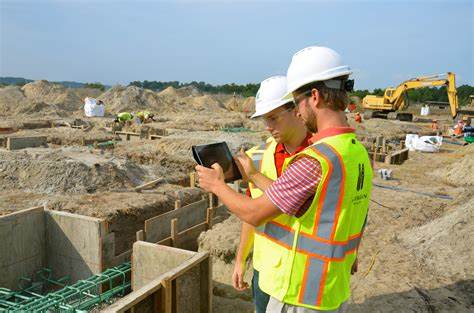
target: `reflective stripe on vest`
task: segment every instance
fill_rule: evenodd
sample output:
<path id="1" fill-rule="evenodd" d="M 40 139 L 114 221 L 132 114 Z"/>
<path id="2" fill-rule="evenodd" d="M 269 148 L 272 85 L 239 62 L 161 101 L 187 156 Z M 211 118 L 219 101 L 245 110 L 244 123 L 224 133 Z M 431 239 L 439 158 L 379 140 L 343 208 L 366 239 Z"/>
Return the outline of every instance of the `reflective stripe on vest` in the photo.
<path id="1" fill-rule="evenodd" d="M 340 156 L 332 147 L 325 143 L 320 143 L 311 147 L 316 153 L 327 161 L 328 167 L 328 172 L 323 184 L 314 225 L 313 230 L 311 234 L 300 232 L 295 247 L 296 252 L 307 255 L 307 259 L 305 267 L 305 271 L 299 298 L 299 302 L 313 306 L 319 306 L 321 301 L 326 274 L 329 261 L 342 261 L 346 255 L 355 251 L 359 244 L 362 232 L 352 236 L 346 241 L 335 241 L 334 237 L 342 202 L 344 195 L 344 165 Z M 264 235 L 271 240 L 290 250 L 293 248 L 295 233 L 291 227 L 278 224 L 272 221 L 265 224 Z M 311 279 L 307 279 L 309 273 L 311 273 Z"/>
<path id="2" fill-rule="evenodd" d="M 251 158 L 253 162 L 255 168 L 261 173 L 262 171 L 262 163 L 264 154 L 268 144 L 262 144 L 252 153 Z M 264 230 L 265 224 L 262 224 L 262 225 L 255 227 L 254 230 L 259 233 L 262 233 Z"/>

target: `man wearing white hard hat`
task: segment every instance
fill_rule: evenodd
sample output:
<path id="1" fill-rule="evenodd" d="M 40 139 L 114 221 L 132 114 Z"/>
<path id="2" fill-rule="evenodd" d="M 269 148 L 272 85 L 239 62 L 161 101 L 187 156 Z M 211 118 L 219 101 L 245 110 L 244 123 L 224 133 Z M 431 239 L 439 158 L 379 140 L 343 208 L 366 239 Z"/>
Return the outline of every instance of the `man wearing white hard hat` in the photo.
<path id="1" fill-rule="evenodd" d="M 287 91 L 286 76 L 274 76 L 262 81 L 257 93 L 255 106 L 256 111 L 251 118 L 262 118 L 266 128 L 272 135 L 264 144 L 254 147 L 246 152 L 249 157 L 249 167 L 246 175 L 253 176 L 257 171 L 274 181 L 280 176 L 285 159 L 299 153 L 309 145 L 308 141 L 311 137 L 302 121 L 297 115 L 292 99 L 282 99 Z M 240 291 L 246 289 L 248 285 L 243 278 L 246 271 L 246 260 L 253 247 L 253 264 L 252 293 L 257 313 L 265 313 L 270 296 L 261 291 L 258 285 L 259 269 L 264 268 L 267 257 L 263 254 L 265 246 L 272 243 L 262 232 L 263 226 L 256 229 L 251 225 L 243 222 L 241 236 L 232 279 L 234 288 Z M 247 191 L 248 197 L 256 198 L 262 195 L 262 191 L 250 182 Z M 275 219 L 275 222 L 286 217 L 282 216 Z"/>
<path id="2" fill-rule="evenodd" d="M 295 104 L 309 131 L 317 133 L 311 138 L 312 145 L 285 162 L 282 176 L 273 182 L 261 174 L 253 174 L 250 181 L 265 192 L 259 198 L 249 199 L 235 192 L 224 183 L 221 166 L 214 164 L 211 169 L 196 166 L 201 187 L 216 194 L 225 205 L 242 220 L 256 226 L 265 224 L 264 235 L 274 243 L 265 247 L 266 264 L 259 274 L 259 287 L 271 296 L 266 312 L 344 312 L 350 295 L 350 274 L 356 270 L 357 251 L 366 221 L 373 173 L 367 151 L 357 139 L 353 129 L 349 127 L 344 113 L 348 100 L 347 92 L 352 89 L 353 81 L 347 79 L 352 70 L 343 63 L 339 54 L 328 47 L 312 46 L 297 52 L 293 57 L 287 73 L 287 97 L 293 96 Z M 290 217 L 284 222 L 280 223 L 266 222 L 283 213 Z M 244 157 L 238 157 L 241 163 L 247 162 Z"/>

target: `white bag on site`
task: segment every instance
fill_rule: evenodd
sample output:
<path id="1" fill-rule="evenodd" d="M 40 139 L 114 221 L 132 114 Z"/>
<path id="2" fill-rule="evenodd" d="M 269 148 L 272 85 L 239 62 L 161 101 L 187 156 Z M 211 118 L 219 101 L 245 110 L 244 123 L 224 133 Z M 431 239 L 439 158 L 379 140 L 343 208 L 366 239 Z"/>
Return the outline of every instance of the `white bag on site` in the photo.
<path id="1" fill-rule="evenodd" d="M 419 151 L 426 152 L 439 152 L 440 148 L 442 144 L 442 136 L 422 136 L 417 139 L 415 143 L 414 148 Z"/>
<path id="2" fill-rule="evenodd" d="M 89 117 L 103 117 L 105 112 L 105 108 L 103 105 L 99 105 L 97 104 L 97 100 L 94 98 L 85 97 L 84 111 L 86 116 Z"/>
<path id="3" fill-rule="evenodd" d="M 407 134 L 405 140 L 405 145 L 409 150 L 410 151 L 414 151 L 415 149 L 415 143 L 418 139 L 419 136 L 415 134 Z"/>
<path id="4" fill-rule="evenodd" d="M 430 110 L 429 106 L 424 106 L 420 108 L 422 109 L 421 110 L 420 115 L 425 116 L 429 115 L 430 114 Z"/>

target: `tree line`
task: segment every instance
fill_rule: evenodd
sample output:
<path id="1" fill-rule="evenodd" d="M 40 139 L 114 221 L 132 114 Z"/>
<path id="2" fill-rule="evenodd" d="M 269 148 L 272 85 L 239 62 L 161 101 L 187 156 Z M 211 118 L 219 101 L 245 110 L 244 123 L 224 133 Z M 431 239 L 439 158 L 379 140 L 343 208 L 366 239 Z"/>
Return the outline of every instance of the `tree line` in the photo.
<path id="1" fill-rule="evenodd" d="M 223 94 L 237 94 L 245 97 L 254 96 L 257 92 L 260 85 L 251 83 L 243 85 L 233 84 L 213 85 L 203 82 L 198 82 L 194 81 L 189 83 L 184 83 L 177 81 L 161 82 L 163 81 L 132 81 L 129 85 L 153 90 L 154 91 L 160 91 L 170 87 L 176 88 L 187 87 L 193 87 L 202 92 L 214 94 L 222 93 Z M 425 87 L 407 91 L 409 101 L 413 103 L 421 103 L 427 101 L 435 101 L 448 102 L 446 87 Z M 469 102 L 469 96 L 474 94 L 474 86 L 462 85 L 457 88 L 458 98 L 460 105 L 467 105 Z M 383 96 L 385 89 L 376 88 L 372 91 L 366 90 L 355 90 L 349 95 L 358 97 L 361 99 L 367 95 L 372 95 Z"/>

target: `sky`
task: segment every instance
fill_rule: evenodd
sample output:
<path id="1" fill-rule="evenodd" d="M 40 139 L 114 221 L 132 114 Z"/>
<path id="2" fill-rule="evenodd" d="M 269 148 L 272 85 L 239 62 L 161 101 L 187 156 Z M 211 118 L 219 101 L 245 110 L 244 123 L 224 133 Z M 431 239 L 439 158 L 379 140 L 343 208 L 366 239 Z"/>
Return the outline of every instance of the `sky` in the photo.
<path id="1" fill-rule="evenodd" d="M 395 85 L 406 79 L 427 74 L 437 74 L 449 71 L 456 73 L 457 85 L 467 84 L 474 85 L 474 1 L 223 1 L 69 0 L 0 0 L 0 75 L 57 81 L 99 82 L 110 85 L 125 84 L 135 80 L 179 81 L 183 82 L 204 81 L 212 84 L 237 83 L 257 83 L 272 75 L 285 74 L 293 54 L 303 48 L 312 45 L 327 46 L 339 52 L 345 62 L 353 69 L 356 89 L 384 88 Z"/>

